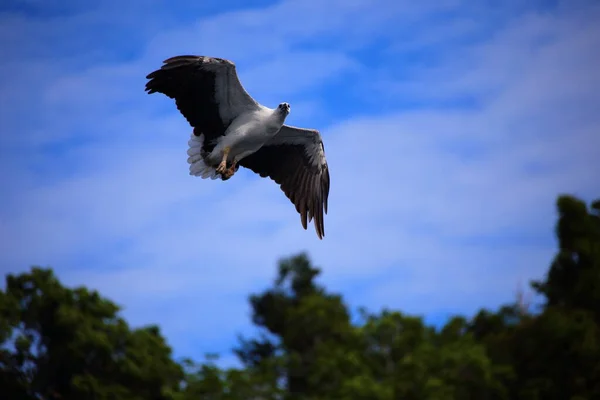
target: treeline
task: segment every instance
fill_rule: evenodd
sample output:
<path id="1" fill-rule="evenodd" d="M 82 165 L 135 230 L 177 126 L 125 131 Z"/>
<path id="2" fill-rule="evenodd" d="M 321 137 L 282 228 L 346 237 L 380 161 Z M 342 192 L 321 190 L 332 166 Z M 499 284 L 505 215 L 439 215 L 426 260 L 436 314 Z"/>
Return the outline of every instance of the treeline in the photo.
<path id="1" fill-rule="evenodd" d="M 387 310 L 374 314 L 362 311 L 360 323 L 352 323 L 350 313 L 341 296 L 330 292 L 316 281 L 320 273 L 304 254 L 282 260 L 272 288 L 250 297 L 253 312 L 252 322 L 264 332 L 256 337 L 241 339 L 235 351 L 244 368 L 221 370 L 212 362 L 176 361 L 156 326 L 133 329 L 119 316 L 119 307 L 96 292 L 83 288 L 70 289 L 63 286 L 49 269 L 33 268 L 28 273 L 7 276 L 5 290 L 0 293 L 0 398 L 9 400 L 32 399 L 96 400 L 287 399 L 326 400 L 333 399 L 414 400 L 511 399 L 600 399 L 600 199 L 587 208 L 585 203 L 573 197 L 563 196 L 558 198 L 557 253 L 544 279 L 531 285 L 545 299 L 533 312 L 516 301 L 495 311 L 483 310 L 470 320 L 457 315 L 439 330 L 425 325 L 421 318 Z"/>

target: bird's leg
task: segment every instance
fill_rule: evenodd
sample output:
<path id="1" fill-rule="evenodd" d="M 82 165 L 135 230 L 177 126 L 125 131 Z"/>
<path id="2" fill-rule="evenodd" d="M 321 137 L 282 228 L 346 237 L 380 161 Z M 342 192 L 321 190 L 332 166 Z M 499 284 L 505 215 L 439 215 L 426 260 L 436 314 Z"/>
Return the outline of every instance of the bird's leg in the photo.
<path id="1" fill-rule="evenodd" d="M 232 161 L 231 167 L 227 170 L 232 176 L 235 172 L 237 161 L 238 160 L 234 157 Z"/>
<path id="2" fill-rule="evenodd" d="M 232 177 L 235 173 L 235 171 L 237 160 L 234 158 L 230 167 L 225 169 L 224 170 L 221 174 L 223 180 L 227 180 Z"/>
<path id="3" fill-rule="evenodd" d="M 227 169 L 227 158 L 230 152 L 230 147 L 225 147 L 223 151 L 223 156 L 222 160 L 219 165 L 216 169 L 216 172 L 220 174 L 223 180 L 226 180 L 230 178 L 234 175 L 237 161 L 234 157 L 231 167 Z"/>
<path id="4" fill-rule="evenodd" d="M 228 155 L 230 151 L 230 147 L 225 147 L 223 150 L 223 155 L 222 160 L 216 169 L 216 173 L 220 173 L 223 177 L 226 171 L 226 164 Z"/>

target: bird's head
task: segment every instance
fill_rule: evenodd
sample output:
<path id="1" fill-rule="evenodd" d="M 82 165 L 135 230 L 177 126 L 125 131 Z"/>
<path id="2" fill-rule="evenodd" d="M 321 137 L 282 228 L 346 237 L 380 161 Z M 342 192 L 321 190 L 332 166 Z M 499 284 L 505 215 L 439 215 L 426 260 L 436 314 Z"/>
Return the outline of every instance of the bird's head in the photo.
<path id="1" fill-rule="evenodd" d="M 291 108 L 289 104 L 290 103 L 284 102 L 279 104 L 278 109 L 282 112 L 287 116 L 290 112 Z"/>

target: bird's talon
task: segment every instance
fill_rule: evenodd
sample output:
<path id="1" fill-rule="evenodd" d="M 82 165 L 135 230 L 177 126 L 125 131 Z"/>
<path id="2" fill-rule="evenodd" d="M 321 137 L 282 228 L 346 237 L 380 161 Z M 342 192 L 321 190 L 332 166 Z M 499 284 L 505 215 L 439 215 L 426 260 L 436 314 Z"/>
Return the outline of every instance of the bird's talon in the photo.
<path id="1" fill-rule="evenodd" d="M 222 174 L 226 171 L 226 165 L 223 163 L 220 163 L 216 169 L 216 172 Z"/>
<path id="2" fill-rule="evenodd" d="M 221 176 L 226 180 L 230 178 L 234 175 L 235 171 L 231 169 L 225 169 L 222 173 L 221 171 Z"/>

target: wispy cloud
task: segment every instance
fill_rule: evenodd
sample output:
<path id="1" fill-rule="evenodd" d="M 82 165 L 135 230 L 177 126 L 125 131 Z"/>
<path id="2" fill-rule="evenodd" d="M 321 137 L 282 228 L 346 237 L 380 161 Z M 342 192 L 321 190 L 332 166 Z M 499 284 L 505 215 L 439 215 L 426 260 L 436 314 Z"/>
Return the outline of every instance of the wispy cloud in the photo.
<path id="1" fill-rule="evenodd" d="M 93 7 L 54 8 L 31 3 L 0 12 L 1 82 L 0 178 L 4 189 L 0 214 L 0 267 L 3 272 L 22 271 L 32 264 L 52 265 L 66 283 L 93 286 L 126 307 L 126 316 L 136 323 L 159 322 L 179 354 L 197 355 L 206 351 L 227 350 L 239 330 L 248 330 L 246 295 L 269 284 L 278 258 L 306 249 L 323 269 L 326 285 L 343 293 L 351 305 L 388 306 L 431 315 L 473 311 L 483 305 L 493 306 L 511 299 L 517 284 L 544 273 L 553 252 L 554 198 L 562 191 L 588 198 L 598 195 L 594 171 L 598 170 L 600 82 L 598 6 L 589 1 L 563 2 L 551 7 L 543 2 L 503 2 L 502 7 L 467 1 L 421 2 L 282 2 L 219 10 L 217 5 L 180 4 L 171 9 L 160 2 L 133 2 L 117 17 L 106 0 Z M 303 232 L 296 211 L 274 183 L 242 170 L 229 182 L 201 181 L 188 175 L 185 151 L 190 128 L 167 97 L 143 93 L 144 76 L 169 56 L 186 53 L 206 54 L 234 59 L 242 81 L 253 96 L 266 104 L 291 101 L 290 123 L 319 128 L 324 136 L 332 182 L 325 240 L 319 242 L 311 228 Z"/>

